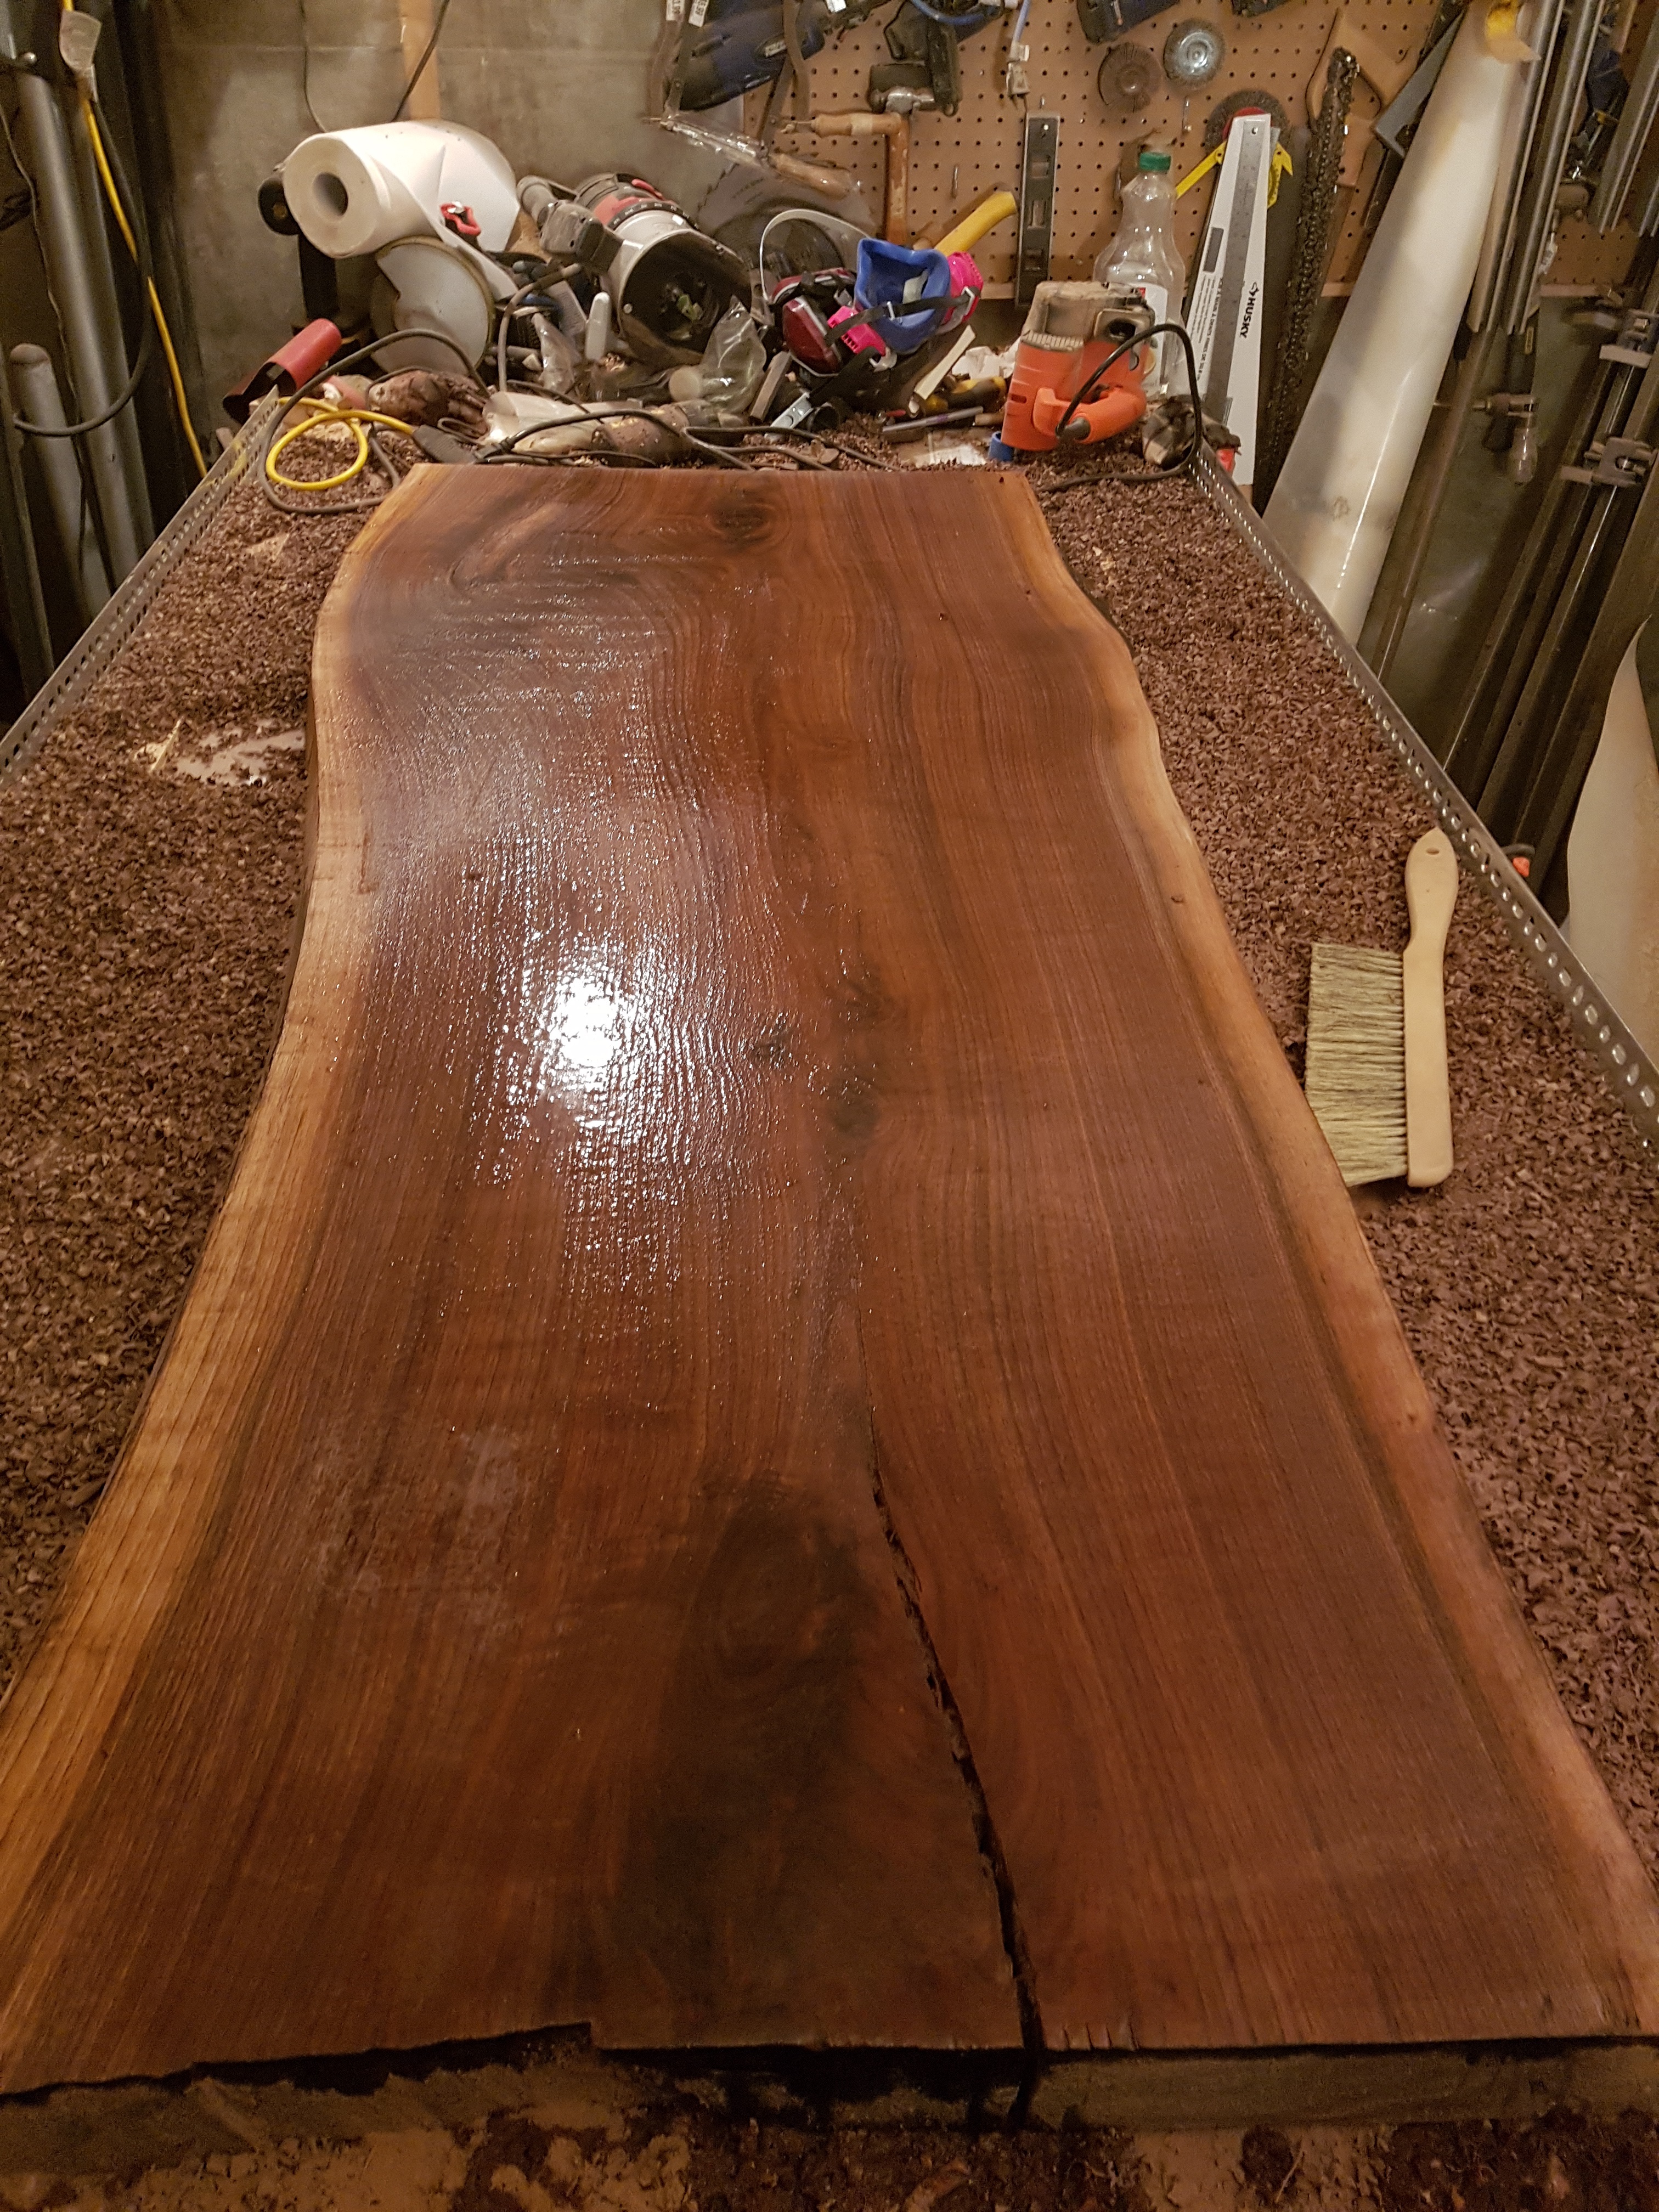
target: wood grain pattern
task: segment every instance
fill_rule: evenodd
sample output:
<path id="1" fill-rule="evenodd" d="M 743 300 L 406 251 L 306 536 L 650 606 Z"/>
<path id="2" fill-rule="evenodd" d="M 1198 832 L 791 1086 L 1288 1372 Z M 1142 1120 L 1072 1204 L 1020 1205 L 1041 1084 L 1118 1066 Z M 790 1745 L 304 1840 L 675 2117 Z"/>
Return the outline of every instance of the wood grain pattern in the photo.
<path id="1" fill-rule="evenodd" d="M 1212 2048 L 1650 2033 L 1659 2027 L 1659 1918 L 1644 1877 L 1500 1583 L 1317 1131 L 1253 1000 L 1168 785 L 1127 653 L 1063 573 L 1027 489 L 1012 477 L 813 480 L 417 471 L 349 556 L 317 640 L 314 858 L 305 936 L 274 1070 L 179 1325 L 47 1636 L 0 1723 L 0 2087 L 484 2035 L 580 2019 L 611 2045 L 789 2042 L 1006 2045 L 1021 2026 L 983 1838 L 995 1851 L 1030 2021 L 1049 2044 Z"/>

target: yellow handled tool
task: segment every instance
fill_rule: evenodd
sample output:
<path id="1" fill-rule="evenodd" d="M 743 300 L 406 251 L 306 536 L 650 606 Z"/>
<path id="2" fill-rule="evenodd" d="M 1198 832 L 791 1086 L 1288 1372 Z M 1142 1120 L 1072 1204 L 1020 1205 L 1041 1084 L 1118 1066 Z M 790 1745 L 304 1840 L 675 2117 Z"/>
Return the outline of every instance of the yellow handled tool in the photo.
<path id="1" fill-rule="evenodd" d="M 936 250 L 946 255 L 969 250 L 983 235 L 1015 213 L 1018 204 L 1012 192 L 1005 190 L 991 194 L 939 241 Z"/>

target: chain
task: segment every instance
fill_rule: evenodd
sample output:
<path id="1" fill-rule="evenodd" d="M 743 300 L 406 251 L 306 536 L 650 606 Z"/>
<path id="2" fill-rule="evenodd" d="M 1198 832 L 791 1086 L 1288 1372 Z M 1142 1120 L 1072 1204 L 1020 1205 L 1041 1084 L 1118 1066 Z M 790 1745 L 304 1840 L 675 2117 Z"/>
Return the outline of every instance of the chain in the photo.
<path id="1" fill-rule="evenodd" d="M 1295 251 L 1267 425 L 1255 471 L 1257 500 L 1264 505 L 1284 462 L 1296 428 L 1297 409 L 1306 367 L 1311 327 L 1328 263 L 1347 119 L 1358 71 L 1356 57 L 1340 46 L 1333 51 L 1310 155 L 1309 170 L 1300 204 Z"/>

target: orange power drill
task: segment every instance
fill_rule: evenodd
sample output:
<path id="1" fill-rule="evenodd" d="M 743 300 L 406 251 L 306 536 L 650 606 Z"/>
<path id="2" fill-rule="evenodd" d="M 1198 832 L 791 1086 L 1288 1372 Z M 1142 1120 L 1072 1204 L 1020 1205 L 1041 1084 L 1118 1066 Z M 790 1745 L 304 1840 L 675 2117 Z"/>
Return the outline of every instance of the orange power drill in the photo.
<path id="1" fill-rule="evenodd" d="M 1139 295 L 1091 282 L 1048 281 L 1038 285 L 1020 338 L 1000 435 L 991 442 L 992 461 L 1011 460 L 1016 453 L 1052 450 L 1060 442 L 1093 443 L 1115 435 L 1137 423 L 1147 410 L 1142 384 L 1145 337 L 1155 322 L 1152 311 Z"/>

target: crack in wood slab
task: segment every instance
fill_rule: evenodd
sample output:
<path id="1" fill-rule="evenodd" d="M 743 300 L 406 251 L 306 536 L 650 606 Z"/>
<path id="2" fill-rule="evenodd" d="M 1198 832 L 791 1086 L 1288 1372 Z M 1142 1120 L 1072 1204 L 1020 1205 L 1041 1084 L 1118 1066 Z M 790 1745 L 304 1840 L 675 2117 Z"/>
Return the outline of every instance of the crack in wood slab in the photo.
<path id="1" fill-rule="evenodd" d="M 896 1580 L 905 1610 L 922 1649 L 927 1677 L 949 1731 L 954 1757 L 970 1801 L 978 1845 L 996 1887 L 1001 1933 L 1018 2001 L 1022 2044 L 1034 2062 L 1046 2047 L 1029 1948 L 1020 1921 L 1018 1898 L 961 1715 L 922 1610 L 915 1571 L 891 1518 L 882 1485 L 878 1443 L 872 1425 L 869 1449 L 870 1482 L 878 1516 L 892 1557 Z M 1021 2117 L 1033 2077 L 1028 2074 L 1012 2117 Z"/>

